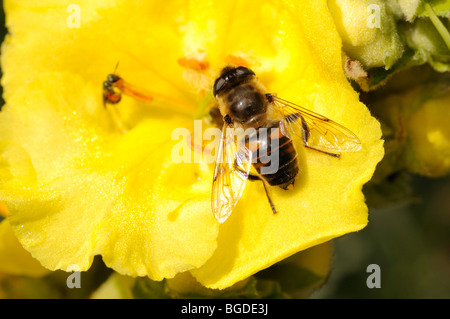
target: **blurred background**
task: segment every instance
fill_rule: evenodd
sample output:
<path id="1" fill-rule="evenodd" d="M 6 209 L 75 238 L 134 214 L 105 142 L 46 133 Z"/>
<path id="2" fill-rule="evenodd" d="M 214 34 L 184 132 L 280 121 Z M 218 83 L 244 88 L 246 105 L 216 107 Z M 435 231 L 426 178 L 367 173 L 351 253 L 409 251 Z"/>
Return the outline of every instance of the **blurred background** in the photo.
<path id="1" fill-rule="evenodd" d="M 407 180 L 410 192 L 406 201 L 397 203 L 381 208 L 370 208 L 368 226 L 359 232 L 344 236 L 333 241 L 334 248 L 332 269 L 326 282 L 309 297 L 314 298 L 450 298 L 450 177 L 432 179 L 411 175 Z M 381 272 L 381 288 L 367 288 L 366 281 L 369 275 L 366 268 L 371 264 L 379 265 Z M 2 41 L 6 33 L 3 1 L 1 1 L 0 22 L 0 33 Z M 26 297 L 56 296 L 50 290 L 42 293 L 27 292 Z M 97 285 L 108 276 L 102 271 L 100 277 L 96 277 L 94 268 L 93 285 Z M 64 281 L 67 274 L 60 274 Z M 0 106 L 5 102 L 0 97 Z M 13 293 L 12 297 L 22 297 Z M 45 289 L 50 289 L 46 284 Z M 75 295 L 67 297 L 78 297 Z"/>
<path id="2" fill-rule="evenodd" d="M 369 209 L 369 225 L 359 232 L 346 235 L 334 240 L 334 261 L 327 283 L 313 293 L 311 298 L 450 298 L 450 178 L 430 179 L 419 177 L 413 177 L 411 182 L 416 198 L 409 204 L 380 209 Z M 371 264 L 376 264 L 380 266 L 381 274 L 381 288 L 367 288 L 366 281 L 369 275 L 366 267 Z"/>

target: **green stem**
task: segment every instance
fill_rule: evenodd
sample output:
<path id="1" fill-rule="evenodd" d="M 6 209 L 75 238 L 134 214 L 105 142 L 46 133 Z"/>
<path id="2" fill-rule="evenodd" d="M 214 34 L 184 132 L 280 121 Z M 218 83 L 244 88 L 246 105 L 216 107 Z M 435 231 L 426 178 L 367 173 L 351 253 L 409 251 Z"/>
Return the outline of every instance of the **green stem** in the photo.
<path id="1" fill-rule="evenodd" d="M 205 98 L 204 98 L 199 106 L 196 111 L 194 115 L 194 119 L 200 119 L 204 117 L 207 114 L 206 109 L 212 99 L 212 95 L 211 94 L 207 94 Z"/>
<path id="2" fill-rule="evenodd" d="M 425 7 L 432 23 L 439 33 L 443 39 L 446 45 L 450 52 L 450 34 L 449 32 L 440 20 L 436 15 L 433 10 L 429 3 L 425 3 Z"/>

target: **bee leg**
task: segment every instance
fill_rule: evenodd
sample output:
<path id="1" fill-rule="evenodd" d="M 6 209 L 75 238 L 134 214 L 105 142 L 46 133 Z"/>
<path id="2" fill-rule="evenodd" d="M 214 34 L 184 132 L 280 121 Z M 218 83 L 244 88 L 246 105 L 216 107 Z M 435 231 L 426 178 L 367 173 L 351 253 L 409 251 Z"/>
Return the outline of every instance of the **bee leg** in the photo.
<path id="1" fill-rule="evenodd" d="M 264 189 L 268 200 L 272 210 L 273 214 L 277 214 L 277 212 L 273 203 L 270 197 L 268 190 L 267 182 L 261 177 L 257 175 L 251 174 L 249 172 L 248 176 L 248 180 L 253 181 L 259 180 L 260 181 L 263 183 Z M 236 170 L 246 174 L 246 173 L 242 171 L 239 167 L 235 167 Z"/>
<path id="2" fill-rule="evenodd" d="M 270 197 L 268 190 L 268 188 L 265 181 L 261 180 L 263 184 L 265 192 L 267 197 L 272 210 L 273 214 L 276 214 L 277 212 L 273 203 Z"/>
<path id="3" fill-rule="evenodd" d="M 268 191 L 267 182 L 259 176 L 250 174 L 248 175 L 248 179 L 253 181 L 258 180 L 260 180 L 263 184 L 266 195 L 272 210 L 273 214 L 277 214 L 277 212 L 273 203 L 271 199 Z"/>
<path id="4" fill-rule="evenodd" d="M 303 141 L 304 147 L 313 150 L 320 152 L 324 154 L 338 158 L 340 158 L 340 154 L 331 153 L 324 151 L 308 146 L 308 138 L 310 134 L 310 132 L 307 124 L 303 117 L 300 113 L 294 113 L 285 117 L 285 120 L 290 123 L 294 122 L 293 121 L 293 118 L 300 118 L 301 120 L 303 132 Z"/>
<path id="5" fill-rule="evenodd" d="M 317 149 L 311 147 L 306 144 L 304 144 L 304 146 L 305 148 L 320 152 L 327 155 L 338 158 L 338 159 L 340 158 L 340 154 L 331 153 L 327 152 Z"/>
<path id="6" fill-rule="evenodd" d="M 127 128 L 123 123 L 121 120 L 121 118 L 115 104 L 106 104 L 106 107 L 111 118 L 115 124 L 116 127 L 120 133 L 124 134 L 127 132 Z"/>

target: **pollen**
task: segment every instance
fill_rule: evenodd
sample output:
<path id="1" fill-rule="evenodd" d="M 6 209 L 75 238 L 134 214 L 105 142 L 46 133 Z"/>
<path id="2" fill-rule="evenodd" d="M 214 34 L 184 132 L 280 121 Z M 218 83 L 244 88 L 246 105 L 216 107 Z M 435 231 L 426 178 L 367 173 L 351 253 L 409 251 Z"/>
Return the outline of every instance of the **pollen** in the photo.
<path id="1" fill-rule="evenodd" d="M 237 67 L 238 66 L 250 67 L 250 66 L 247 60 L 241 57 L 233 55 L 228 55 L 225 60 L 227 64 L 229 64 L 233 65 Z"/>
<path id="2" fill-rule="evenodd" d="M 208 91 L 213 80 L 215 75 L 214 71 L 210 68 L 210 64 L 205 58 L 205 54 L 198 54 L 199 57 L 195 57 L 187 56 L 177 59 L 178 64 L 184 68 L 182 77 L 193 89 L 199 93 L 204 93 Z"/>
<path id="3" fill-rule="evenodd" d="M 179 65 L 185 68 L 190 69 L 197 71 L 203 71 L 208 70 L 210 66 L 208 61 L 201 61 L 194 58 L 183 57 L 177 60 Z"/>

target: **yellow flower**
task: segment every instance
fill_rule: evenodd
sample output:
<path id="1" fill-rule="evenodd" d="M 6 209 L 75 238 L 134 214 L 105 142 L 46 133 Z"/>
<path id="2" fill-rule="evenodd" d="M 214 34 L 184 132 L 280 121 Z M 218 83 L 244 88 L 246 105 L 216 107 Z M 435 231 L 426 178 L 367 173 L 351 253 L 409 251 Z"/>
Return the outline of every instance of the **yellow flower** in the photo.
<path id="1" fill-rule="evenodd" d="M 188 270 L 204 286 L 223 289 L 299 251 L 362 228 L 367 224 L 367 210 L 361 188 L 371 177 L 383 154 L 380 127 L 347 82 L 341 66 L 341 42 L 325 3 L 289 1 L 236 2 L 172 1 L 161 6 L 159 1 L 79 1 L 80 28 L 69 28 L 68 17 L 76 19 L 60 1 L 4 1 L 9 33 L 5 41 L 2 58 L 4 94 L 6 103 L 0 115 L 1 156 L 0 169 L 0 199 L 8 204 L 11 225 L 22 245 L 48 269 L 65 269 L 75 263 L 83 270 L 88 270 L 94 255 L 102 255 L 106 265 L 125 275 L 149 277 L 158 281 Z M 272 215 L 261 183 L 247 183 L 246 191 L 229 219 L 221 226 L 213 217 L 210 203 L 213 166 L 206 163 L 174 163 L 171 157 L 172 148 L 179 142 L 171 139 L 172 130 L 181 127 L 191 128 L 197 108 L 209 101 L 211 85 L 222 67 L 231 61 L 245 63 L 254 70 L 268 91 L 328 117 L 352 130 L 363 143 L 360 152 L 345 154 L 339 159 L 303 149 L 299 140 L 296 147 L 302 172 L 294 190 L 270 189 L 279 214 Z M 118 107 L 122 121 L 130 129 L 124 134 L 119 133 L 101 101 L 101 83 L 119 61 L 119 74 L 128 81 L 155 92 L 155 100 L 149 105 L 124 97 Z M 202 67 L 193 68 L 189 61 L 203 61 Z"/>
<path id="2" fill-rule="evenodd" d="M 19 242 L 12 232 L 7 216 L 8 212 L 5 204 L 0 202 L 0 218 L 3 217 L 6 219 L 0 220 L 0 275 L 23 275 L 31 277 L 40 277 L 48 273 L 48 270 L 41 266 L 39 262 L 32 257 L 29 252 L 23 249 Z"/>

